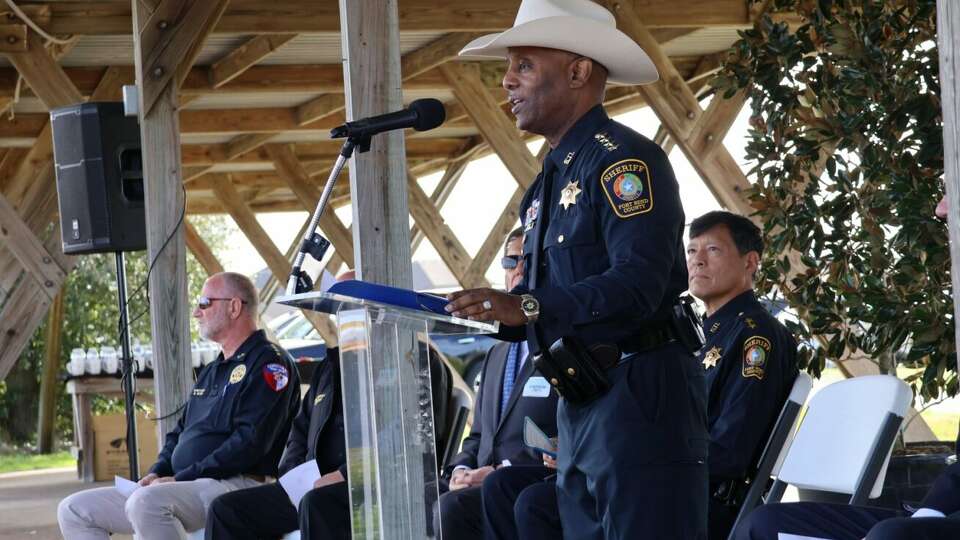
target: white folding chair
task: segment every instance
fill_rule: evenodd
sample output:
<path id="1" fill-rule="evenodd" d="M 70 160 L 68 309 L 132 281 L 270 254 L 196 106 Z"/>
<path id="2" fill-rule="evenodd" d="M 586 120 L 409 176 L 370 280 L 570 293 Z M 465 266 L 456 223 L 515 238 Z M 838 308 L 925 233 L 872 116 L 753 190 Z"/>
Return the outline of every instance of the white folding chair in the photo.
<path id="1" fill-rule="evenodd" d="M 813 380 L 807 373 L 799 373 L 783 406 L 759 460 L 749 488 L 744 498 L 728 539 L 733 540 L 733 532 L 748 513 L 761 503 L 761 498 L 776 464 L 780 461 L 785 449 L 789 446 L 788 442 L 794 433 L 799 414 L 813 386 Z"/>
<path id="2" fill-rule="evenodd" d="M 788 450 L 766 503 L 779 501 L 787 484 L 795 487 L 850 495 L 849 505 L 857 505 L 880 495 L 893 443 L 912 398 L 912 392 L 904 382 L 887 374 L 852 378 L 834 383 L 820 390 L 811 400 L 806 413 Z"/>

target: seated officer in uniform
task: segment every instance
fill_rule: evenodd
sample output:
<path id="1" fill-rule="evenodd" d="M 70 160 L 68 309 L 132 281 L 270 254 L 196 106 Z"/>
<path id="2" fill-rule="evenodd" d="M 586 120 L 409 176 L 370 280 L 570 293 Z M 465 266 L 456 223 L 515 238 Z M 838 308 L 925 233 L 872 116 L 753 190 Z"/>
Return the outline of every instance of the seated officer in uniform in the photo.
<path id="1" fill-rule="evenodd" d="M 769 314 L 755 298 L 752 285 L 764 247 L 760 231 L 749 219 L 727 212 L 712 212 L 694 220 L 691 225 L 687 259 L 690 292 L 704 302 L 708 314 L 703 326 L 707 345 L 700 351 L 700 359 L 706 371 L 709 388 L 708 417 L 711 439 L 708 463 L 711 497 L 709 505 L 709 538 L 725 540 L 736 517 L 738 505 L 746 487 L 744 482 L 760 455 L 775 421 L 798 373 L 796 362 L 796 343 L 785 327 Z M 555 481 L 531 483 L 520 467 L 495 472 L 484 484 L 484 503 L 485 525 L 497 539 L 547 539 L 560 537 L 560 518 L 554 490 Z"/>
<path id="2" fill-rule="evenodd" d="M 140 486 L 129 498 L 110 486 L 84 491 L 66 497 L 58 506 L 58 520 L 65 539 L 107 539 L 110 533 L 134 534 L 142 540 L 180 538 L 184 530 L 193 531 L 204 527 L 206 510 L 214 498 L 223 493 L 260 484 L 276 474 L 278 461 L 299 401 L 299 377 L 288 354 L 267 340 L 263 331 L 257 329 L 258 295 L 253 283 L 246 277 L 235 273 L 219 273 L 206 280 L 194 312 L 202 336 L 221 344 L 222 352 L 215 361 L 203 368 L 177 425 L 167 436 L 157 461 L 139 482 Z"/>
<path id="3" fill-rule="evenodd" d="M 300 517 L 309 515 L 305 508 L 315 506 L 325 508 L 310 525 L 298 518 L 298 508 L 294 506 L 279 482 L 226 493 L 216 498 L 210 508 L 207 518 L 205 533 L 207 539 L 240 539 L 275 538 L 298 529 L 305 532 L 309 526 L 315 537 L 324 539 L 349 538 L 349 499 L 346 481 L 346 463 L 342 403 L 340 392 L 340 369 L 338 348 L 329 348 L 323 361 L 319 362 L 290 432 L 279 468 L 280 476 L 310 459 L 316 460 L 321 476 L 300 502 Z"/>
<path id="4" fill-rule="evenodd" d="M 523 443 L 524 418 L 529 417 L 550 436 L 556 435 L 556 413 L 558 396 L 543 377 L 535 373 L 533 363 L 529 358 L 526 342 L 496 344 L 489 350 L 483 366 L 481 384 L 476 397 L 473 424 L 469 435 L 463 442 L 462 449 L 446 472 L 450 473 L 449 491 L 440 496 L 434 531 L 440 526 L 445 539 L 478 539 L 483 537 L 481 491 L 484 478 L 497 467 L 502 465 L 539 464 L 539 456 L 530 452 Z M 523 230 L 518 228 L 510 233 L 505 244 L 503 263 L 507 291 L 516 286 L 523 274 L 524 264 L 522 252 Z M 554 472 L 540 467 L 540 480 Z"/>
<path id="5" fill-rule="evenodd" d="M 762 452 L 770 433 L 797 376 L 796 342 L 787 329 L 764 309 L 753 293 L 753 283 L 764 247 L 759 228 L 745 217 L 722 211 L 708 213 L 694 220 L 690 225 L 687 258 L 690 292 L 705 304 L 707 316 L 702 324 L 707 342 L 698 355 L 705 369 L 708 386 L 708 424 L 711 438 L 708 461 L 710 485 L 709 518 L 709 538 L 725 540 L 735 519 L 751 473 Z"/>
<path id="6" fill-rule="evenodd" d="M 737 540 L 776 540 L 780 533 L 828 538 L 835 540 L 932 540 L 960 538 L 960 463 L 955 463 L 944 470 L 937 478 L 917 511 L 908 517 L 901 512 L 883 508 L 807 502 L 795 503 L 780 503 L 761 506 L 752 512 L 738 528 L 736 536 Z M 947 199 L 945 195 L 936 208 L 936 215 L 943 220 L 948 216 Z"/>

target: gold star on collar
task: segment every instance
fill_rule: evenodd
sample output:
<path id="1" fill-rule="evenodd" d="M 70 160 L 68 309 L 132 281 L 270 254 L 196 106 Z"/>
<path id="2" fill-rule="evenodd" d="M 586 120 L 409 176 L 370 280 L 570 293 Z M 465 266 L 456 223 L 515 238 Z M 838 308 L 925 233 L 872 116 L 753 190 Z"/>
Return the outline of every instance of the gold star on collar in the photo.
<path id="1" fill-rule="evenodd" d="M 572 205 L 576 204 L 576 198 L 582 191 L 578 186 L 578 180 L 574 181 L 571 181 L 562 189 L 561 196 L 559 203 L 566 210 Z"/>
<path id="2" fill-rule="evenodd" d="M 720 326 L 719 322 L 715 322 L 711 327 L 709 331 L 712 334 L 716 332 L 719 328 Z"/>
<path id="3" fill-rule="evenodd" d="M 705 369 L 709 369 L 716 366 L 717 362 L 721 359 L 722 355 L 721 349 L 718 347 L 713 347 L 706 353 L 702 362 Z"/>
<path id="4" fill-rule="evenodd" d="M 748 327 L 752 329 L 756 328 L 757 325 L 754 320 L 750 318 L 745 318 L 745 322 Z"/>

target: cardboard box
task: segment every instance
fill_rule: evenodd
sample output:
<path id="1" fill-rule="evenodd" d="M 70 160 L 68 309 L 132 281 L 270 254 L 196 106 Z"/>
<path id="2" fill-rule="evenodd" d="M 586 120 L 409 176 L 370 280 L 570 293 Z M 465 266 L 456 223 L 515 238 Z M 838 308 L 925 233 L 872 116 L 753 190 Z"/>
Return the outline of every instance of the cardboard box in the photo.
<path id="1" fill-rule="evenodd" d="M 94 477 L 96 481 L 112 481 L 114 476 L 129 477 L 129 462 L 126 441 L 126 421 L 124 413 L 93 416 L 92 422 L 94 453 Z M 138 460 L 140 477 L 155 463 L 158 453 L 156 422 L 148 419 L 142 414 L 137 414 Z"/>

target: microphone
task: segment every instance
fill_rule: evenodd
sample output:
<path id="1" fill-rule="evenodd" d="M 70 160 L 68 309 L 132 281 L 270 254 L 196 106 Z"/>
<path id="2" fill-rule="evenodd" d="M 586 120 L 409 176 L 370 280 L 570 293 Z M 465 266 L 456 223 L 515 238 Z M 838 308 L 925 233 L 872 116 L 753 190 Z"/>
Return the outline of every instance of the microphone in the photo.
<path id="1" fill-rule="evenodd" d="M 383 132 L 398 129 L 412 128 L 416 131 L 426 131 L 437 127 L 444 122 L 446 115 L 444 106 L 439 100 L 430 98 L 416 100 L 410 103 L 409 107 L 403 110 L 370 117 L 346 123 L 331 130 L 331 138 L 365 138 Z"/>

